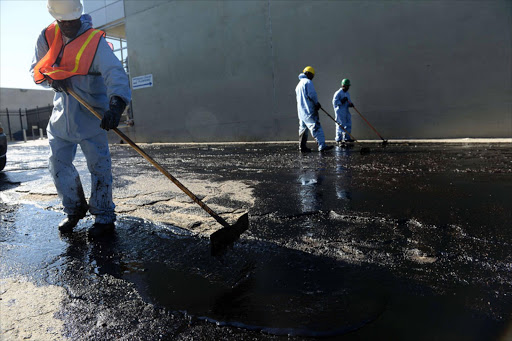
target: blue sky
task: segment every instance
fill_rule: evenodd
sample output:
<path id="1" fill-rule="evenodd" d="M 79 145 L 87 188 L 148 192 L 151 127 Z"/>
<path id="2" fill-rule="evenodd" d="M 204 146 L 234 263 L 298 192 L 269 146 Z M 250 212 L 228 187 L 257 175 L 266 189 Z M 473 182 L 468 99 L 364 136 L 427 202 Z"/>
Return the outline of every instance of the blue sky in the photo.
<path id="1" fill-rule="evenodd" d="M 0 0 L 0 87 L 7 88 L 42 89 L 44 88 L 35 85 L 28 72 L 32 59 L 37 38 L 41 31 L 54 20 L 48 12 L 46 8 L 47 0 Z"/>

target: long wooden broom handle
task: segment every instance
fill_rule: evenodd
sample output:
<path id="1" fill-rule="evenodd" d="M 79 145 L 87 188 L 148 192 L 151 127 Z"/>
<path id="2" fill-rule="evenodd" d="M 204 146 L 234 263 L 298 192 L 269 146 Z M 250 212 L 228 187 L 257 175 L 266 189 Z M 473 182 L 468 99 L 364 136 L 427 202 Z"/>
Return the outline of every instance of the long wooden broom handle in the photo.
<path id="1" fill-rule="evenodd" d="M 356 141 L 356 140 L 342 125 L 337 121 L 326 111 L 321 106 L 321 110 L 331 118 L 343 131 L 349 135 L 352 140 Z"/>
<path id="2" fill-rule="evenodd" d="M 379 133 L 370 123 L 357 109 L 355 106 L 353 108 L 364 120 L 374 131 L 383 141 L 386 141 Z"/>
<path id="3" fill-rule="evenodd" d="M 122 132 L 116 128 L 111 129 L 127 143 L 132 147 L 143 157 L 154 166 L 163 174 L 169 179 L 203 209 L 208 213 L 218 222 L 225 227 L 231 227 L 228 223 L 210 208 L 195 195 L 189 190 L 177 179 L 158 163 L 139 147 L 127 136 Z M 99 119 L 102 120 L 102 116 L 98 113 L 86 102 L 77 94 L 73 90 L 67 89 L 67 92 L 70 94 L 93 114 Z"/>

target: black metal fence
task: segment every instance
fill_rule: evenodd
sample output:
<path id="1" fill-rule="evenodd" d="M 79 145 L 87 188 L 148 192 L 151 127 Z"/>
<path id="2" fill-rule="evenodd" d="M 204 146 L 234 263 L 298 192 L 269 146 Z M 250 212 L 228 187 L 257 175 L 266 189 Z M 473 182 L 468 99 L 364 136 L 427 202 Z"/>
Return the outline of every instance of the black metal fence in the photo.
<path id="1" fill-rule="evenodd" d="M 26 136 L 42 138 L 45 134 L 47 125 L 53 109 L 52 105 L 42 107 L 38 107 L 30 109 L 21 109 L 21 108 L 14 110 L 6 108 L 5 111 L 0 111 L 0 117 L 5 133 L 11 141 L 16 140 L 23 140 L 23 130 L 26 130 Z M 40 135 L 42 130 L 43 136 Z"/>

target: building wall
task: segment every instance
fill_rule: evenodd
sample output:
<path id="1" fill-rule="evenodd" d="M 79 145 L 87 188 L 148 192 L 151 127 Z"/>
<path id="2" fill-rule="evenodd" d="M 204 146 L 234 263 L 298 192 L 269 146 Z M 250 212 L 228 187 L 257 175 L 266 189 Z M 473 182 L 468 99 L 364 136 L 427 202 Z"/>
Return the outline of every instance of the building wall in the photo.
<path id="1" fill-rule="evenodd" d="M 9 111 L 11 131 L 14 132 L 21 130 L 21 124 L 19 118 L 19 109 L 21 109 L 24 128 L 27 128 L 27 122 L 24 114 L 26 109 L 30 109 L 46 107 L 53 104 L 54 91 L 50 90 L 38 90 L 24 89 L 4 88 L 0 88 L 0 121 L 7 134 L 8 122 L 6 112 Z"/>
<path id="2" fill-rule="evenodd" d="M 273 1 L 170 1 L 124 1 L 131 77 L 153 74 L 154 87 L 133 90 L 133 110 L 135 125 L 132 132 L 137 141 L 237 141 L 296 140 L 298 127 L 294 89 L 298 81 L 297 76 L 306 65 L 314 66 L 317 72 L 314 82 L 321 104 L 333 115 L 332 96 L 340 86 L 341 78 L 351 78 L 351 98 L 364 116 L 387 138 L 496 137 L 512 137 L 512 1 Z M 360 140 L 376 136 L 353 111 L 353 135 Z M 335 125 L 328 117 L 320 113 L 327 139 L 334 139 Z"/>
<path id="3" fill-rule="evenodd" d="M 83 0 L 84 12 L 90 14 L 93 19 L 93 26 L 98 27 L 109 26 L 109 24 L 122 20 L 124 17 L 124 0 Z"/>

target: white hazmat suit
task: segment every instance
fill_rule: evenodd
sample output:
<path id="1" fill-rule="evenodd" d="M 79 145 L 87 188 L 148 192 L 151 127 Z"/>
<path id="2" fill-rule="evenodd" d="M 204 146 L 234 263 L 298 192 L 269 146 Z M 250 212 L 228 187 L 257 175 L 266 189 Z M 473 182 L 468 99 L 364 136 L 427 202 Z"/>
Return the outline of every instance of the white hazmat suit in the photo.
<path id="1" fill-rule="evenodd" d="M 106 131 L 100 128 L 100 121 L 82 105 L 70 95 L 63 92 L 56 92 L 54 99 L 54 108 L 47 129 L 50 148 L 49 169 L 64 207 L 64 212 L 68 215 L 83 215 L 88 208 L 91 214 L 95 215 L 95 223 L 108 224 L 114 222 L 116 218 L 114 211 L 115 206 L 112 199 L 112 184 L 111 161 Z M 103 115 L 108 110 L 111 96 L 119 96 L 127 105 L 131 99 L 131 93 L 128 78 L 121 64 L 104 38 L 101 38 L 88 75 L 77 75 L 68 79 L 71 88 L 90 105 Z M 91 175 L 91 194 L 88 207 L 85 198 L 78 172 L 72 163 L 76 153 L 79 144 L 87 160 L 87 165 Z M 30 71 L 33 76 L 35 64 L 48 53 L 49 47 L 43 30 L 37 41 L 34 58 Z M 77 36 L 92 27 L 91 17 L 86 14 L 81 16 L 81 26 Z M 42 86 L 49 87 L 46 81 Z"/>
<path id="2" fill-rule="evenodd" d="M 326 148 L 325 138 L 323 130 L 320 124 L 318 112 L 315 108 L 318 103 L 317 93 L 316 92 L 312 81 L 303 73 L 298 76 L 299 82 L 295 89 L 296 93 L 297 107 L 299 122 L 299 135 L 306 134 L 306 141 L 307 139 L 307 128 L 318 143 L 318 150 L 321 151 Z"/>
<path id="3" fill-rule="evenodd" d="M 335 114 L 335 120 L 345 128 L 345 130 L 351 133 L 352 123 L 351 119 L 351 115 L 349 111 L 349 105 L 351 102 L 351 100 L 349 92 L 344 92 L 341 87 L 334 95 L 332 103 L 334 108 Z M 350 139 L 350 135 L 349 137 L 336 123 L 336 136 L 335 138 L 336 142 L 344 141 Z M 342 99 L 345 97 L 348 99 L 342 104 Z"/>

